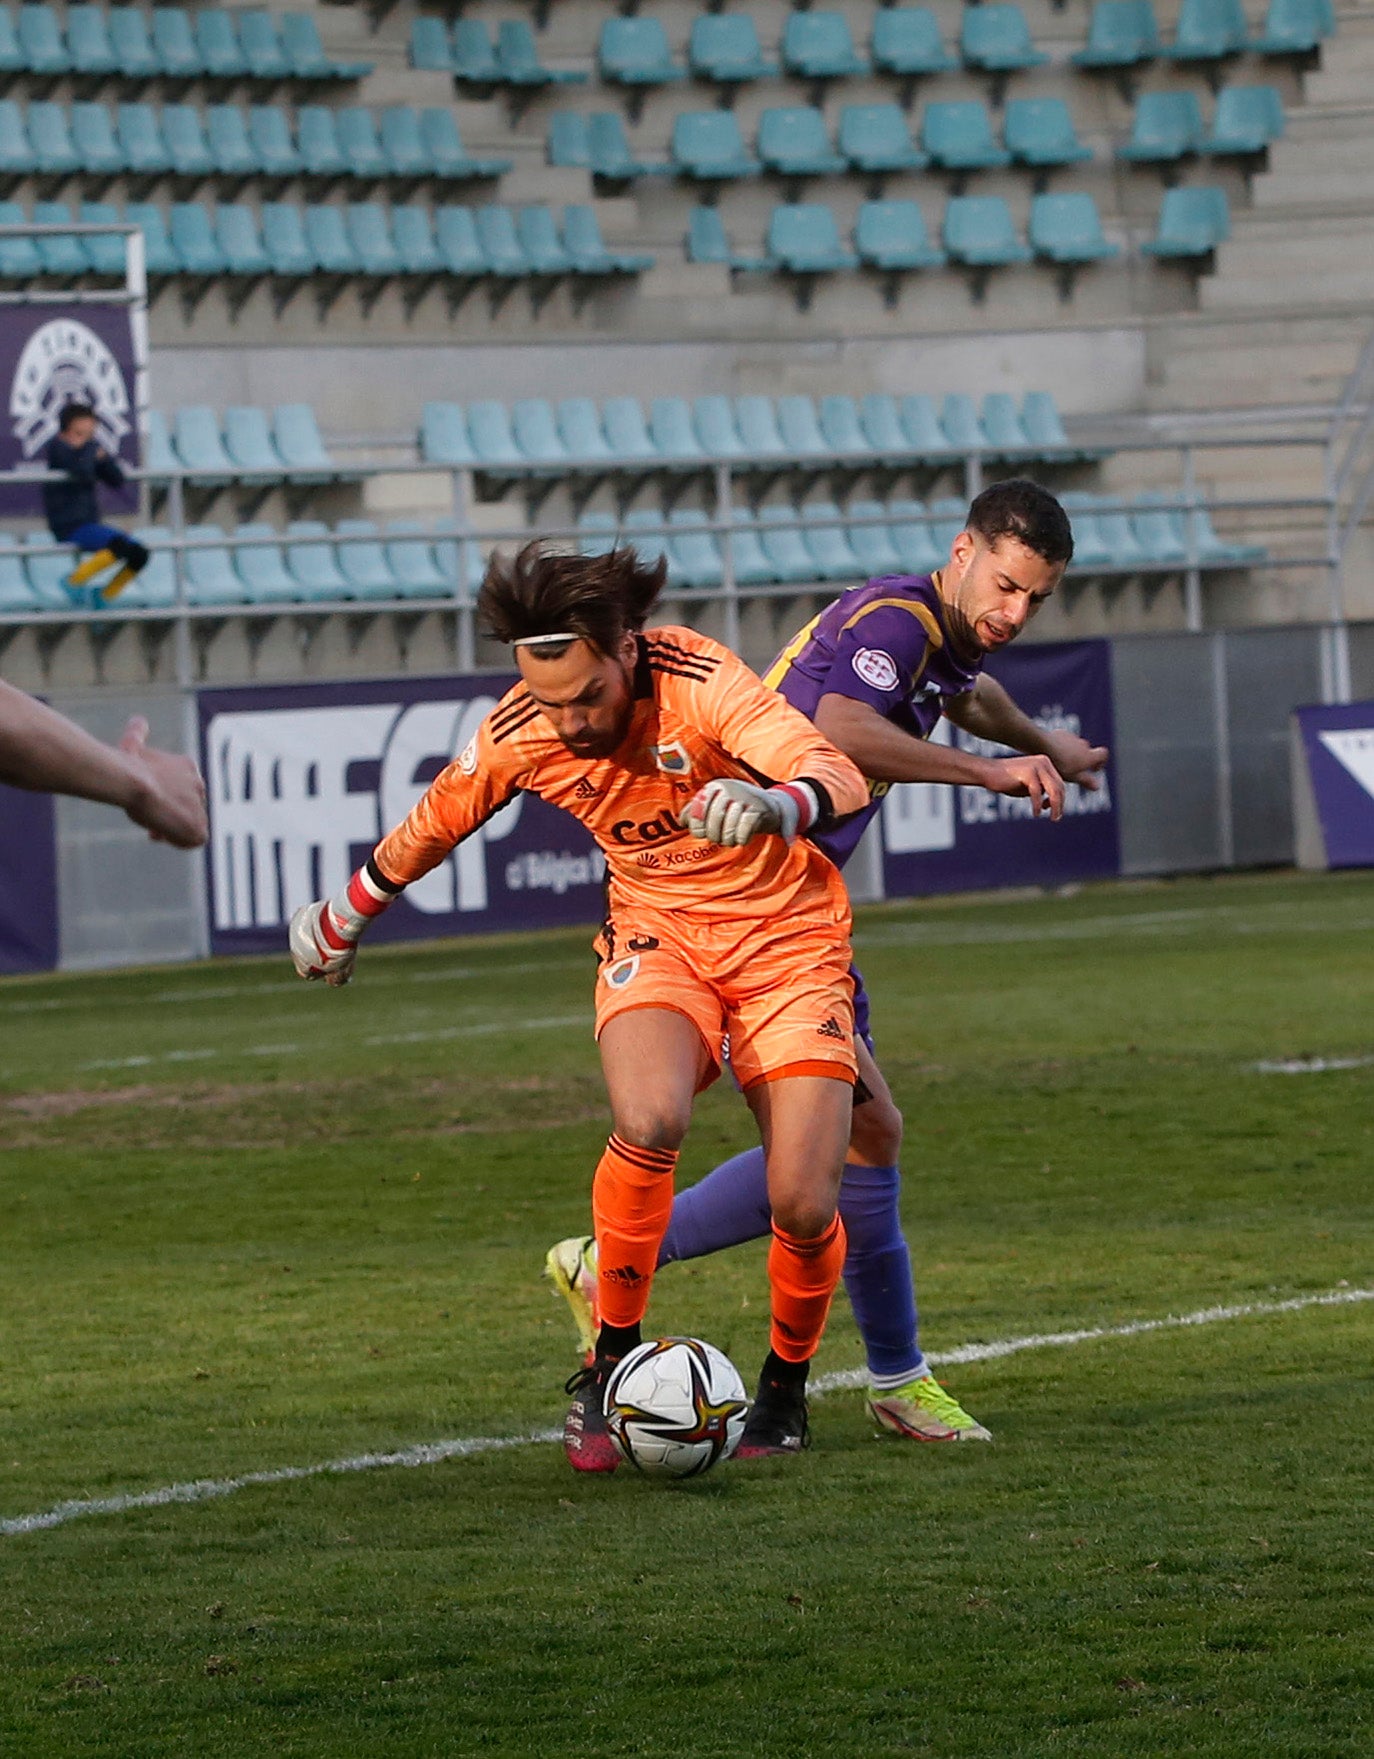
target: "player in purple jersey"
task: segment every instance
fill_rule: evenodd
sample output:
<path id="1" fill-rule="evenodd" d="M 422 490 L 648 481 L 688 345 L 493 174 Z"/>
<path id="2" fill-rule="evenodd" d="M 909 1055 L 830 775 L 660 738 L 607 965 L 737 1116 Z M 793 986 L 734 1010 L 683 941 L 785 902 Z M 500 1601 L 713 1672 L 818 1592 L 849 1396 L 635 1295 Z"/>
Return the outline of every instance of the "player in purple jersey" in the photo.
<path id="1" fill-rule="evenodd" d="M 975 499 L 945 567 L 932 576 L 887 576 L 846 592 L 793 638 L 764 675 L 870 778 L 871 805 L 816 841 L 839 867 L 850 857 L 892 783 L 906 781 L 971 786 L 1030 799 L 1035 815 L 1061 816 L 1066 781 L 1094 790 L 1109 753 L 1068 732 L 1044 732 L 983 669 L 985 658 L 1015 638 L 1058 584 L 1074 549 L 1069 521 L 1058 501 L 1038 484 L 1017 478 L 993 485 Z M 853 971 L 859 1079 L 839 1204 L 849 1237 L 844 1279 L 868 1358 L 870 1412 L 883 1427 L 914 1440 L 989 1440 L 991 1435 L 934 1379 L 921 1352 L 910 1260 L 899 1217 L 901 1117 L 874 1058 L 863 979 Z M 767 1234 L 770 1223 L 762 1150 L 754 1149 L 727 1161 L 676 1198 L 659 1263 L 696 1257 Z M 548 1253 L 547 1272 L 573 1308 L 585 1349 L 594 1334 L 595 1242 L 576 1238 L 560 1242 Z M 968 732 L 1023 754 L 994 759 L 928 741 L 942 714 Z"/>

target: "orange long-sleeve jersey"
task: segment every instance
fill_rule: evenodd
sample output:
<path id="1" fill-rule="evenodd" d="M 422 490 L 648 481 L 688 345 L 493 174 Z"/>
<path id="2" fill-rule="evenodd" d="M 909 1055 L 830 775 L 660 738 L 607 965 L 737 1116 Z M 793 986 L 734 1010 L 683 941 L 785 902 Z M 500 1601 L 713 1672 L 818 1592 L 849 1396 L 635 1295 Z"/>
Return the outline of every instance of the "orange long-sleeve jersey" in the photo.
<path id="1" fill-rule="evenodd" d="M 777 693 L 768 689 L 729 649 L 693 631 L 668 625 L 640 637 L 632 717 L 626 738 L 613 756 L 589 760 L 570 753 L 521 683 L 490 712 L 463 753 L 438 776 L 405 820 L 378 844 L 370 864 L 377 880 L 393 891 L 418 879 L 522 789 L 569 811 L 587 826 L 606 856 L 612 905 L 687 912 L 707 922 L 769 917 L 832 900 L 847 914 L 843 884 L 829 860 L 804 839 L 789 845 L 777 836 L 758 837 L 740 849 L 694 839 L 678 820 L 683 807 L 706 781 L 724 776 L 763 784 L 805 779 L 816 789 L 825 822 L 860 810 L 868 804 L 868 787 L 857 768 Z"/>

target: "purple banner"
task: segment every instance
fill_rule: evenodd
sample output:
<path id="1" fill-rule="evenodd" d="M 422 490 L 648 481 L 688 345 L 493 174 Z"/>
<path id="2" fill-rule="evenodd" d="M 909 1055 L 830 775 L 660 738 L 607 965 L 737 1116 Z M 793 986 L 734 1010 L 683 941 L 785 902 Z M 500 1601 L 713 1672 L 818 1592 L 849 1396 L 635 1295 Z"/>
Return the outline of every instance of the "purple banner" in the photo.
<path id="1" fill-rule="evenodd" d="M 130 312 L 126 305 L 16 305 L 0 307 L 0 384 L 7 398 L 6 417 L 0 424 L 0 471 L 44 470 L 43 453 L 56 432 L 60 409 L 71 400 L 87 403 L 96 411 L 98 444 L 131 469 L 139 465 L 139 442 L 135 392 L 136 376 Z M 6 485 L 0 488 L 0 515 L 42 517 L 39 486 Z M 119 491 L 100 488 L 101 506 L 113 512 L 132 512 L 138 505 L 136 484 Z"/>
<path id="2" fill-rule="evenodd" d="M 385 832 L 403 818 L 434 776 L 464 748 L 482 719 L 514 680 L 513 674 L 211 691 L 199 693 L 203 764 L 210 802 L 209 914 L 212 951 L 285 951 L 285 926 L 298 906 L 339 890 Z M 530 795 L 520 795 L 393 905 L 369 933 L 378 940 L 420 938 L 598 922 L 602 915 L 604 859 L 585 830 L 570 816 Z"/>
<path id="3" fill-rule="evenodd" d="M 1327 865 L 1332 868 L 1374 866 L 1374 702 L 1341 705 L 1302 707 L 1295 711 L 1301 734 L 1324 843 Z"/>
<path id="4" fill-rule="evenodd" d="M 6 974 L 53 969 L 58 960 L 58 912 L 53 797 L 0 785 L 0 973 Z"/>
<path id="5" fill-rule="evenodd" d="M 897 784 L 888 792 L 881 815 L 884 849 L 884 886 L 888 897 L 1023 885 L 1047 885 L 1118 874 L 1120 863 L 1114 766 L 1109 766 L 1098 793 L 1070 786 L 1064 816 L 1058 823 L 1032 817 L 1029 800 L 995 795 L 981 789 L 923 784 Z M 1113 745 L 1110 649 L 1105 640 L 1028 646 L 995 656 L 986 669 L 1008 690 L 1018 705 L 1044 728 L 1076 731 L 1095 744 Z M 1006 749 L 968 735 L 945 720 L 937 728 L 935 737 L 955 740 L 963 748 L 989 756 L 1006 755 Z"/>

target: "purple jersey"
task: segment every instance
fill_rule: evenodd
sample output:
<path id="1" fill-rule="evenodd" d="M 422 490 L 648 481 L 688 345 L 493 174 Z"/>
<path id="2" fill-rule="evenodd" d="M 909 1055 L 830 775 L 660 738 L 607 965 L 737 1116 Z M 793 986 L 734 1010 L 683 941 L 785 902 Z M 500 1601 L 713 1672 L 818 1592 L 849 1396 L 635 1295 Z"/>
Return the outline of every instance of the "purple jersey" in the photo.
<path id="1" fill-rule="evenodd" d="M 930 576 L 882 577 L 845 593 L 795 635 L 764 676 L 764 680 L 811 720 L 823 695 L 838 694 L 864 703 L 911 735 L 925 740 L 937 725 L 947 701 L 971 691 L 983 667 L 982 655 L 968 662 L 954 654 L 941 598 Z M 870 806 L 830 832 L 812 839 L 841 868 L 856 847 L 891 784 L 870 781 Z"/>

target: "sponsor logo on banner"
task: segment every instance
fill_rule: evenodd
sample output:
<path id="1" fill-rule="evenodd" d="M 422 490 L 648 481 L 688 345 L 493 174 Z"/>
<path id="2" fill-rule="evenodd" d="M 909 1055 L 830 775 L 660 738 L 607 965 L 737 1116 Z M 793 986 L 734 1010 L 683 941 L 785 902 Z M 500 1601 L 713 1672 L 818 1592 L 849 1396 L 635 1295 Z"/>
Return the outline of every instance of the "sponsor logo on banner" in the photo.
<path id="1" fill-rule="evenodd" d="M 898 668 L 890 655 L 882 650 L 862 648 L 854 656 L 852 662 L 853 669 L 860 679 L 875 689 L 882 691 L 894 690 L 899 682 Z"/>
<path id="2" fill-rule="evenodd" d="M 34 459 L 57 433 L 61 409 L 72 401 L 89 403 L 95 412 L 98 442 L 111 454 L 118 454 L 124 437 L 131 432 L 130 395 L 123 370 L 111 349 L 86 323 L 64 316 L 48 322 L 35 330 L 20 354 L 10 387 L 8 416 L 24 460 Z"/>
<path id="3" fill-rule="evenodd" d="M 1374 703 L 1366 701 L 1347 704 L 1298 707 L 1294 712 L 1301 734 L 1326 864 L 1333 868 L 1374 866 Z"/>
<path id="4" fill-rule="evenodd" d="M 1322 744 L 1355 780 L 1366 793 L 1374 798 L 1374 727 L 1362 727 L 1333 731 L 1321 731 L 1318 735 Z"/>

